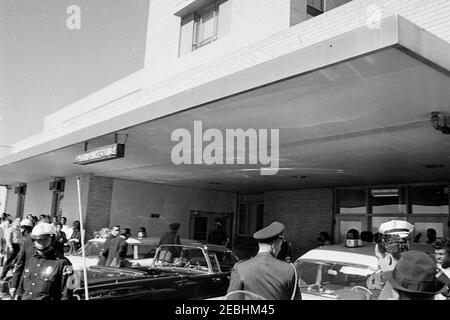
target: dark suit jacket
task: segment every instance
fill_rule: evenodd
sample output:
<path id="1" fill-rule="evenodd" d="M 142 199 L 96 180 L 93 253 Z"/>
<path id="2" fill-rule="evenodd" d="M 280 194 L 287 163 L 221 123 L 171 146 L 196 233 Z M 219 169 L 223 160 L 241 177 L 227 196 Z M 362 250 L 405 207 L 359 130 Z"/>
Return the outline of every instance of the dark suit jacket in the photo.
<path id="1" fill-rule="evenodd" d="M 17 294 L 21 294 L 21 288 L 20 284 L 24 268 L 26 264 L 31 258 L 34 254 L 35 251 L 32 240 L 30 235 L 27 235 L 24 240 L 23 244 L 19 252 L 15 265 L 13 277 L 10 284 L 11 288 L 15 288 L 18 289 Z"/>
<path id="2" fill-rule="evenodd" d="M 106 257 L 105 266 L 110 266 L 114 259 L 116 260 L 115 266 L 118 266 L 122 260 L 124 260 L 126 256 L 128 245 L 126 241 L 122 236 L 118 236 L 110 239 L 105 242 L 105 249 L 102 254 Z"/>
<path id="3" fill-rule="evenodd" d="M 169 231 L 162 235 L 161 239 L 160 237 L 159 245 L 168 244 L 181 244 L 180 242 L 180 238 L 177 234 L 177 231 Z"/>
<path id="4" fill-rule="evenodd" d="M 233 268 L 231 275 L 230 284 L 228 289 L 228 293 L 238 290 L 242 290 L 249 291 L 269 300 L 290 300 L 295 287 L 296 293 L 294 299 L 301 300 L 301 293 L 295 280 L 295 273 L 292 265 L 280 260 L 276 259 L 269 253 L 259 253 L 249 260 L 237 263 Z M 243 299 L 245 298 L 237 294 L 231 296 L 232 299 Z M 248 298 L 253 298 L 249 296 Z"/>

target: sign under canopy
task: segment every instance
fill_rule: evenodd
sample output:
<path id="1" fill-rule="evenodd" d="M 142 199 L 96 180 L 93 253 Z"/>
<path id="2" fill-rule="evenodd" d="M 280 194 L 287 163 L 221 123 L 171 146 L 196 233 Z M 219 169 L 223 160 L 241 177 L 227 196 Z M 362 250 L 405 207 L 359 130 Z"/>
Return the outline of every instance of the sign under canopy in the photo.
<path id="1" fill-rule="evenodd" d="M 84 165 L 103 161 L 120 158 L 124 157 L 125 151 L 125 145 L 116 143 L 109 145 L 100 147 L 86 153 L 76 156 L 74 164 Z"/>

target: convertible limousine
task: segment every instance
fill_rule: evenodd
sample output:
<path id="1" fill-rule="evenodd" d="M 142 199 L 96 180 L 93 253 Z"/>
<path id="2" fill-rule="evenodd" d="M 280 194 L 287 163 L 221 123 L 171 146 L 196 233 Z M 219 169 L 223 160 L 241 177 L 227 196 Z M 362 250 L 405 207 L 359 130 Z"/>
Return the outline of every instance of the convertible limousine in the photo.
<path id="1" fill-rule="evenodd" d="M 159 245 L 160 237 L 152 237 L 148 238 L 143 238 L 139 239 L 129 238 L 126 240 L 128 244 L 128 248 L 126 256 L 127 260 L 131 263 L 132 266 L 149 266 L 152 264 L 155 253 Z M 92 266 L 97 266 L 99 261 L 100 255 L 106 240 L 105 238 L 96 238 L 88 241 L 85 246 L 86 264 L 88 268 Z M 67 253 L 65 255 L 71 262 L 75 271 L 81 271 L 83 268 L 83 258 L 81 248 L 75 252 Z M 181 238 L 180 241 L 182 245 L 190 245 L 197 246 L 202 244 L 200 242 L 190 239 Z"/>
<path id="2" fill-rule="evenodd" d="M 157 248 L 152 266 L 139 266 L 127 268 L 120 268 L 93 266 L 87 270 L 89 300 L 162 300 L 185 299 L 206 299 L 225 295 L 229 282 L 231 270 L 238 259 L 227 247 L 207 244 L 198 246 L 182 245 L 163 245 Z M 81 300 L 85 299 L 84 283 L 80 281 L 79 287 L 74 290 L 74 297 Z"/>

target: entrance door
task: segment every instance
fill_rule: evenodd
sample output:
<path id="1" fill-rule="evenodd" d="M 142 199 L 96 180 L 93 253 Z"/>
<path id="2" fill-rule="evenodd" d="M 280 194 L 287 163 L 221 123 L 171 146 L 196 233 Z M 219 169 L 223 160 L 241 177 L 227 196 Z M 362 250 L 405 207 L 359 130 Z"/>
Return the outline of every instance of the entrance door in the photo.
<path id="1" fill-rule="evenodd" d="M 231 239 L 232 213 L 219 213 L 215 212 L 199 211 L 194 210 L 191 211 L 190 230 L 190 238 L 196 240 L 203 242 L 208 242 L 208 236 L 211 231 L 214 230 L 216 222 L 220 222 L 222 225 L 222 227 L 228 237 Z M 227 245 L 230 246 L 231 242 Z"/>

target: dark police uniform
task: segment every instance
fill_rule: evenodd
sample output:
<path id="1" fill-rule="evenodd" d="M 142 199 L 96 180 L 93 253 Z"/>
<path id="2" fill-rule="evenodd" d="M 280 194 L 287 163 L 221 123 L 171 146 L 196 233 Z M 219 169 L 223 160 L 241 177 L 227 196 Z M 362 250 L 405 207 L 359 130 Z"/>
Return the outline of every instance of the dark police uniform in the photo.
<path id="1" fill-rule="evenodd" d="M 14 269 L 13 277 L 9 287 L 18 289 L 16 294 L 20 295 L 23 293 L 22 278 L 23 273 L 25 266 L 34 254 L 35 250 L 32 242 L 31 235 L 27 235 L 24 241 L 21 249 L 18 256 Z"/>
<path id="2" fill-rule="evenodd" d="M 67 300 L 71 298 L 72 290 L 67 287 L 68 281 L 73 274 L 72 265 L 68 259 L 59 255 L 54 249 L 52 251 L 44 255 L 37 252 L 33 255 L 27 263 L 23 272 L 22 284 L 23 288 L 22 300 Z"/>
<path id="3" fill-rule="evenodd" d="M 301 293 L 297 285 L 298 280 L 293 265 L 277 259 L 270 252 L 260 252 L 254 257 L 248 260 L 235 264 L 232 271 L 228 293 L 238 290 L 249 291 L 266 299 L 275 300 L 290 300 L 295 290 L 294 300 L 301 300 Z M 284 225 L 275 222 L 254 234 L 254 238 L 258 240 L 270 239 L 279 235 L 284 231 Z M 229 297 L 235 299 L 242 298 L 242 295 L 234 294 Z M 252 299 L 252 296 L 247 297 Z"/>

